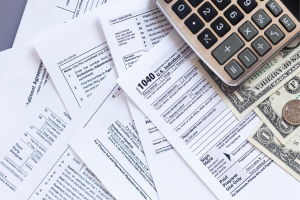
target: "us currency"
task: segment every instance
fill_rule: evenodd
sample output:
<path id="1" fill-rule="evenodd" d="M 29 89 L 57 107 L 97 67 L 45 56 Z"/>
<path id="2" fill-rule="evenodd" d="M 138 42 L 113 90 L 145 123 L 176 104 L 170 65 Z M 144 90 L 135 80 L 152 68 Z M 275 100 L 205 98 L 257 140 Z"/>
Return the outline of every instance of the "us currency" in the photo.
<path id="1" fill-rule="evenodd" d="M 203 63 L 199 58 L 195 58 L 193 61 L 200 71 L 235 115 L 239 120 L 245 116 L 252 110 L 260 104 L 265 99 L 276 91 L 288 81 L 300 72 L 300 37 L 296 37 L 293 41 L 271 59 L 266 65 L 262 67 L 242 84 L 238 86 L 228 86 Z"/>
<path id="2" fill-rule="evenodd" d="M 300 125 L 291 125 L 284 119 L 282 111 L 285 104 L 291 100 L 298 99 L 300 100 L 300 74 L 294 77 L 286 83 L 282 87 L 269 97 L 256 107 L 254 110 L 261 120 L 266 124 L 276 137 L 282 144 L 286 144 L 291 139 L 300 132 Z"/>
<path id="3" fill-rule="evenodd" d="M 285 170 L 299 181 L 300 181 L 300 147 L 299 149 L 300 141 L 300 134 L 295 136 L 288 142 L 284 145 L 281 144 L 272 132 L 267 126 L 267 125 L 262 122 L 261 121 L 248 138 L 248 141 L 251 143 Z"/>

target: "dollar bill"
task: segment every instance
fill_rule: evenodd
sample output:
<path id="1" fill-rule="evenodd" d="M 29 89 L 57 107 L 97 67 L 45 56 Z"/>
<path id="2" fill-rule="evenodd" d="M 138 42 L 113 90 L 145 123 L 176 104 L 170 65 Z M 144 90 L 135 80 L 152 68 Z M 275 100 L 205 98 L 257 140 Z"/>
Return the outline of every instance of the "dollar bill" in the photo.
<path id="1" fill-rule="evenodd" d="M 248 138 L 248 141 L 251 143 L 280 166 L 294 177 L 300 182 L 300 147 L 299 149 L 300 141 L 300 134 L 297 135 L 284 145 L 281 144 L 272 132 L 267 126 L 267 125 L 262 122 L 261 121 Z"/>
<path id="2" fill-rule="evenodd" d="M 300 72 L 300 37 L 296 37 L 292 42 L 281 51 L 272 58 L 266 65 L 262 67 L 242 84 L 238 86 L 229 86 L 222 82 L 220 78 L 211 71 L 199 58 L 195 58 L 194 63 L 216 91 L 239 120 L 240 119 L 245 116 L 252 110 L 260 104 L 265 99 L 276 91 L 288 81 Z"/>
<path id="3" fill-rule="evenodd" d="M 266 124 L 276 137 L 282 144 L 286 144 L 288 142 L 296 135 L 300 132 L 300 126 L 292 125 L 285 121 L 282 112 L 283 108 L 287 102 L 291 100 L 298 99 L 300 100 L 300 73 L 294 77 L 278 90 L 273 94 L 256 107 L 254 110 L 261 120 Z"/>

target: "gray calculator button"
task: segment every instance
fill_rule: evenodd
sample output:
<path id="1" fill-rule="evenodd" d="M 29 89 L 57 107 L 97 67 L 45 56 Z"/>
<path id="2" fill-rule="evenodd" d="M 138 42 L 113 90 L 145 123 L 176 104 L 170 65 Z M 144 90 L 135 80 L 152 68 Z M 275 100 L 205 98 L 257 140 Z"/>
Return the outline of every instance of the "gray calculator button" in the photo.
<path id="1" fill-rule="evenodd" d="M 251 45 L 255 50 L 261 57 L 265 55 L 271 48 L 271 47 L 267 41 L 261 36 L 257 38 Z"/>
<path id="2" fill-rule="evenodd" d="M 246 49 L 241 53 L 238 55 L 239 60 L 245 65 L 245 67 L 249 68 L 256 62 L 257 62 L 258 59 L 257 58 L 251 51 L 251 50 L 247 48 L 248 49 Z"/>
<path id="3" fill-rule="evenodd" d="M 263 9 L 261 9 L 255 13 L 252 17 L 252 19 L 255 23 L 261 30 L 265 28 L 268 24 L 270 24 L 272 20 L 271 19 L 265 12 Z"/>
<path id="4" fill-rule="evenodd" d="M 236 33 L 234 33 L 229 37 L 220 45 L 212 52 L 212 54 L 218 62 L 222 65 L 227 61 L 237 52 L 245 45 L 243 41 L 238 37 Z"/>
<path id="5" fill-rule="evenodd" d="M 253 39 L 258 33 L 258 32 L 248 20 L 247 22 L 242 25 L 239 29 L 239 31 L 247 41 L 249 41 Z"/>
<path id="6" fill-rule="evenodd" d="M 280 22 L 285 28 L 288 32 L 291 32 L 296 26 L 294 22 L 290 19 L 288 15 L 286 15 L 286 14 L 282 16 L 279 21 L 280 21 Z"/>
<path id="7" fill-rule="evenodd" d="M 278 25 L 273 24 L 275 25 L 273 25 L 265 31 L 265 34 L 274 45 L 278 44 L 285 36 L 283 32 L 276 26 Z"/>
<path id="8" fill-rule="evenodd" d="M 266 5 L 267 7 L 272 13 L 275 17 L 278 17 L 283 11 L 281 7 L 277 4 L 275 0 L 270 0 Z"/>
<path id="9" fill-rule="evenodd" d="M 227 73 L 228 73 L 231 78 L 235 80 L 237 78 L 241 75 L 244 71 L 240 65 L 238 64 L 236 60 L 232 60 L 231 62 L 227 64 L 224 68 Z"/>

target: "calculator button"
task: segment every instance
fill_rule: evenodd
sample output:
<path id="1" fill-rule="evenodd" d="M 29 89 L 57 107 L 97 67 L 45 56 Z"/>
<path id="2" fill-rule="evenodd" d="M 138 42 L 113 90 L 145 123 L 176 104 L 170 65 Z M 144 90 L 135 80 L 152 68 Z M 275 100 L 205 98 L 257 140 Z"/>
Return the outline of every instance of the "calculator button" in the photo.
<path id="1" fill-rule="evenodd" d="M 224 14 L 228 20 L 229 20 L 232 25 L 235 25 L 239 23 L 244 17 L 244 16 L 240 11 L 235 5 L 232 5 L 231 7 L 224 12 Z"/>
<path id="2" fill-rule="evenodd" d="M 219 10 L 222 10 L 228 6 L 231 2 L 231 0 L 212 0 L 212 1 L 216 6 Z"/>
<path id="3" fill-rule="evenodd" d="M 206 22 L 210 22 L 216 15 L 217 17 L 217 11 L 213 8 L 209 2 L 205 2 L 198 10 L 198 12 Z"/>
<path id="4" fill-rule="evenodd" d="M 198 6 L 199 4 L 200 6 L 200 2 L 201 3 L 205 0 L 188 0 L 188 1 L 194 8 Z"/>
<path id="5" fill-rule="evenodd" d="M 251 45 L 253 48 L 261 57 L 265 55 L 271 48 L 271 47 L 267 41 L 261 36 L 257 38 Z"/>
<path id="6" fill-rule="evenodd" d="M 232 60 L 231 62 L 224 67 L 225 70 L 233 80 L 237 79 L 244 71 L 242 67 L 238 64 L 236 60 Z"/>
<path id="7" fill-rule="evenodd" d="M 265 34 L 271 42 L 275 45 L 279 43 L 285 36 L 283 32 L 279 29 L 277 25 L 274 24 L 265 31 Z"/>
<path id="8" fill-rule="evenodd" d="M 168 3 L 172 2 L 172 0 L 165 0 L 166 3 Z"/>
<path id="9" fill-rule="evenodd" d="M 212 54 L 217 61 L 222 65 L 227 61 L 236 53 L 245 45 L 243 41 L 238 37 L 236 33 L 234 33 L 229 37 L 220 45 L 212 52 Z"/>
<path id="10" fill-rule="evenodd" d="M 185 24 L 193 34 L 195 34 L 199 32 L 204 26 L 203 22 L 200 20 L 198 16 L 195 13 L 191 15 L 185 22 Z"/>
<path id="11" fill-rule="evenodd" d="M 172 7 L 172 9 L 177 15 L 180 19 L 184 19 L 192 10 L 191 9 L 183 0 L 178 0 Z"/>
<path id="12" fill-rule="evenodd" d="M 205 29 L 202 33 L 199 34 L 197 38 L 198 38 L 198 39 L 206 49 L 208 49 L 214 45 L 217 41 L 217 38 L 213 35 L 209 29 Z"/>
<path id="13" fill-rule="evenodd" d="M 278 17 L 283 11 L 281 7 L 277 4 L 275 0 L 270 0 L 266 5 L 266 6 L 272 14 L 276 17 Z"/>
<path id="14" fill-rule="evenodd" d="M 212 24 L 211 22 L 211 28 L 216 32 L 219 37 L 223 37 L 231 28 L 230 27 L 224 20 L 222 17 L 217 18 Z"/>
<path id="15" fill-rule="evenodd" d="M 245 23 L 238 29 L 241 34 L 248 42 L 252 40 L 258 33 L 258 32 L 248 20 L 246 23 Z"/>
<path id="16" fill-rule="evenodd" d="M 249 68 L 256 62 L 257 62 L 258 59 L 257 58 L 248 47 L 247 49 L 246 49 L 241 53 L 238 55 L 239 60 L 243 63 L 245 67 Z"/>
<path id="17" fill-rule="evenodd" d="M 270 24 L 272 20 L 271 19 L 265 12 L 265 11 L 262 10 L 264 9 L 260 9 L 259 11 L 255 13 L 252 17 L 252 19 L 258 27 L 262 30 L 268 25 Z"/>
<path id="18" fill-rule="evenodd" d="M 237 1 L 240 7 L 248 14 L 258 5 L 256 1 L 254 0 L 239 0 Z"/>
<path id="19" fill-rule="evenodd" d="M 288 15 L 287 16 L 286 14 L 282 16 L 279 21 L 280 21 L 280 22 L 288 32 L 291 32 L 296 26 L 294 22 L 290 19 Z"/>

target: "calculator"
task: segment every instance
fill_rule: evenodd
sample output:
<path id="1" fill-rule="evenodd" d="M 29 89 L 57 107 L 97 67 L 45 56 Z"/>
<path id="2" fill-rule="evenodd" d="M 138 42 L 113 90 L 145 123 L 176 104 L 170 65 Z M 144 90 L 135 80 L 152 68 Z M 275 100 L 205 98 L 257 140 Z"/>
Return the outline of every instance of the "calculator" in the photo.
<path id="1" fill-rule="evenodd" d="M 300 0 L 154 0 L 166 17 L 181 36 L 190 46 L 194 51 L 219 78 L 225 83 L 231 86 L 236 86 L 240 84 L 250 77 L 254 72 L 267 63 L 270 59 L 299 34 L 300 30 L 299 3 Z"/>

